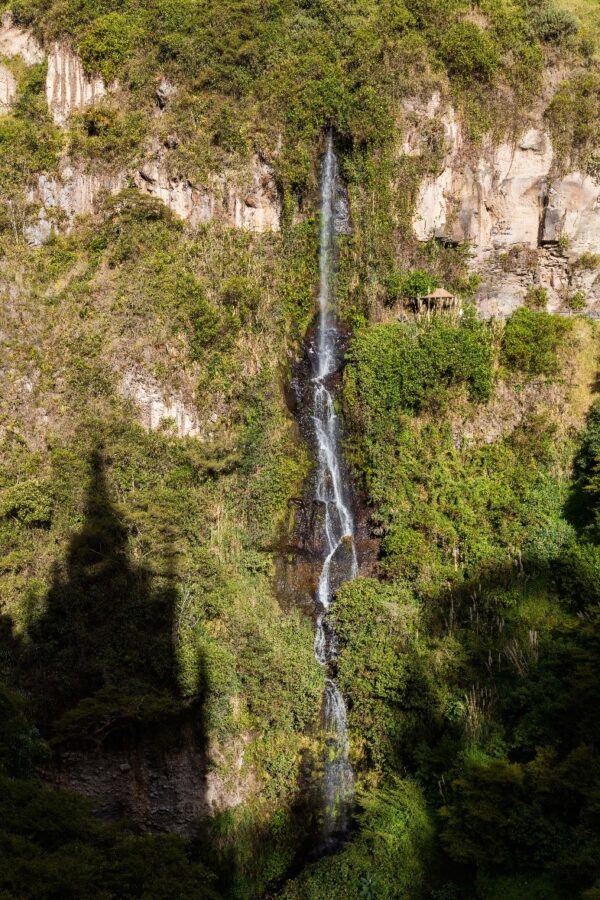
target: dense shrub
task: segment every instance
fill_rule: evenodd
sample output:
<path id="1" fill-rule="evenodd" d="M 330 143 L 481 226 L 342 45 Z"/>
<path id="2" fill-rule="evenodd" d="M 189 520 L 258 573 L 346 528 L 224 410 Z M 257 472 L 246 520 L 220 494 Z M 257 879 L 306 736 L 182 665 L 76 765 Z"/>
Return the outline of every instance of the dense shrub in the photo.
<path id="1" fill-rule="evenodd" d="M 146 129 L 145 117 L 138 111 L 130 111 L 119 108 L 112 101 L 105 101 L 89 108 L 80 114 L 73 117 L 73 129 L 71 135 L 71 153 L 75 156 L 102 166 L 126 165 L 141 152 Z"/>
<path id="2" fill-rule="evenodd" d="M 467 315 L 459 327 L 440 317 L 422 326 L 407 326 L 395 323 L 366 328 L 356 336 L 349 354 L 349 364 L 346 374 L 346 391 L 349 398 L 358 402 L 360 408 L 369 419 L 421 409 L 431 398 L 436 397 L 448 386 L 462 383 L 466 384 L 472 397 L 482 399 L 489 397 L 492 385 L 492 361 L 490 336 L 486 326 Z"/>
<path id="3" fill-rule="evenodd" d="M 260 299 L 260 292 L 257 286 L 242 276 L 235 276 L 226 280 L 223 284 L 220 291 L 222 302 L 238 316 L 242 322 L 247 322 L 257 310 Z"/>
<path id="4" fill-rule="evenodd" d="M 575 15 L 568 10 L 551 4 L 543 6 L 535 16 L 534 21 L 534 26 L 537 33 L 543 41 L 551 43 L 559 43 L 576 34 L 579 27 L 579 23 Z"/>
<path id="5" fill-rule="evenodd" d="M 554 144 L 559 154 L 565 157 L 569 155 L 575 158 L 586 158 L 594 147 L 597 131 L 597 125 L 600 114 L 600 78 L 594 72 L 566 79 L 559 85 L 546 113 L 551 130 Z"/>
<path id="6" fill-rule="evenodd" d="M 414 300 L 420 295 L 430 293 L 438 284 L 437 279 L 425 272 L 420 270 L 416 270 L 406 274 L 402 280 L 401 287 L 401 292 L 402 296 L 409 300 Z"/>
<path id="7" fill-rule="evenodd" d="M 566 302 L 568 308 L 574 312 L 580 312 L 584 310 L 587 304 L 586 295 L 581 291 L 576 291 L 573 293 L 568 295 Z"/>
<path id="8" fill-rule="evenodd" d="M 463 21 L 450 26 L 443 35 L 440 46 L 440 55 L 450 74 L 465 82 L 474 81 L 491 82 L 498 68 L 499 62 L 497 51 L 491 38 L 474 23 L 467 21 Z"/>
<path id="9" fill-rule="evenodd" d="M 532 376 L 555 376 L 559 369 L 559 359 L 558 354 L 571 328 L 570 322 L 547 313 L 520 308 L 508 320 L 505 327 L 502 344 L 504 361 L 508 367 Z"/>
<path id="10" fill-rule="evenodd" d="M 360 831 L 340 853 L 322 859 L 286 885 L 281 896 L 285 900 L 338 900 L 342 895 L 350 900 L 409 898 L 421 896 L 427 880 L 427 871 L 433 855 L 432 841 L 433 829 L 423 794 L 416 782 L 395 777 L 387 783 L 361 797 L 359 815 Z"/>
<path id="11" fill-rule="evenodd" d="M 127 15 L 117 12 L 111 12 L 97 18 L 86 31 L 79 45 L 79 49 L 84 65 L 89 72 L 102 74 L 107 81 L 111 81 L 121 69 L 124 63 L 130 56 L 137 40 L 143 37 L 143 31 L 137 26 L 135 18 L 131 14 Z"/>
<path id="12" fill-rule="evenodd" d="M 546 288 L 541 285 L 528 285 L 525 298 L 525 304 L 528 308 L 540 310 L 546 307 L 548 300 L 548 292 Z"/>
<path id="13" fill-rule="evenodd" d="M 51 519 L 53 504 L 52 492 L 50 486 L 35 479 L 19 483 L 0 491 L 0 517 L 14 516 L 26 525 L 48 525 Z"/>

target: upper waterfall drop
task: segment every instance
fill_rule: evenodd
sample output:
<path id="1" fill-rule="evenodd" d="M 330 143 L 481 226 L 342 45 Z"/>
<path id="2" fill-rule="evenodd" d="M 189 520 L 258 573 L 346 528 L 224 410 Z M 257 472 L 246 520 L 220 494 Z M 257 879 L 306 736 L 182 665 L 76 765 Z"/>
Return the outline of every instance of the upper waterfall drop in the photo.
<path id="1" fill-rule="evenodd" d="M 330 672 L 337 651 L 335 634 L 325 621 L 325 615 L 339 586 L 344 582 L 356 577 L 359 569 L 355 541 L 355 529 L 340 441 L 340 425 L 329 380 L 340 368 L 342 360 L 339 352 L 340 332 L 337 318 L 335 280 L 336 268 L 336 205 L 339 200 L 339 176 L 332 135 L 328 133 L 321 169 L 319 313 L 313 359 L 313 374 L 312 417 L 317 458 L 315 497 L 322 510 L 322 565 L 315 598 L 317 608 L 315 654 L 319 662 L 329 670 L 323 702 L 323 725 L 327 743 L 322 786 L 323 816 L 323 835 L 327 843 L 347 831 L 354 792 L 354 776 L 350 762 L 346 704 Z"/>
<path id="2" fill-rule="evenodd" d="M 338 351 L 339 333 L 336 311 L 335 273 L 336 229 L 336 202 L 339 186 L 337 161 L 333 147 L 333 138 L 329 132 L 321 172 L 320 247 L 320 281 L 315 373 L 313 379 L 313 417 L 318 458 L 316 489 L 316 499 L 324 506 L 324 528 L 326 552 L 318 585 L 317 600 L 325 611 L 329 606 L 334 589 L 342 582 L 358 575 L 358 563 L 354 539 L 354 523 L 342 470 L 339 424 L 332 395 L 327 385 L 327 379 L 339 369 L 341 362 Z M 331 567 L 337 553 L 344 548 L 346 541 L 350 550 L 349 571 L 341 572 L 337 586 L 331 584 Z"/>

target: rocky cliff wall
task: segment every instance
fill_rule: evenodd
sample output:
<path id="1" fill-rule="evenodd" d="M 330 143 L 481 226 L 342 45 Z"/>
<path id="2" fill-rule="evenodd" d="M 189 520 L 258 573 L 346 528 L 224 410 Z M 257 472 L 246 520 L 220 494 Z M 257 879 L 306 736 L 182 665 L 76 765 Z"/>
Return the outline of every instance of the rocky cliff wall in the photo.
<path id="1" fill-rule="evenodd" d="M 469 242 L 472 249 L 472 268 L 484 277 L 479 299 L 481 314 L 504 316 L 522 303 L 529 284 L 540 284 L 548 290 L 550 309 L 560 309 L 573 291 L 584 291 L 591 311 L 600 306 L 600 283 L 595 273 L 578 270 L 577 261 L 582 254 L 600 254 L 600 184 L 584 173 L 576 170 L 561 174 L 550 136 L 541 114 L 511 142 L 494 145 L 488 138 L 477 149 L 468 144 L 454 109 L 437 94 L 418 107 L 409 104 L 405 112 L 417 125 L 409 125 L 402 150 L 413 157 L 422 153 L 420 138 L 424 124 L 435 122 L 443 131 L 444 151 L 438 172 L 423 179 L 418 189 L 413 220 L 414 233 L 418 240 L 425 241 L 433 237 L 451 243 Z"/>
<path id="2" fill-rule="evenodd" d="M 6 113 L 10 110 L 16 96 L 16 81 L 11 71 L 7 66 L 0 64 L 0 113 Z"/>
<path id="3" fill-rule="evenodd" d="M 426 152 L 426 138 L 435 129 L 443 144 L 438 170 L 425 176 L 418 188 L 413 219 L 414 234 L 420 242 L 434 237 L 450 243 L 468 242 L 472 249 L 472 268 L 483 277 L 479 300 L 482 315 L 506 315 L 522 303 L 529 284 L 540 284 L 548 289 L 549 309 L 561 309 L 573 292 L 584 292 L 590 312 L 600 308 L 600 285 L 593 272 L 576 267 L 581 254 L 600 254 L 600 183 L 577 169 L 559 174 L 555 151 L 543 118 L 543 104 L 531 114 L 529 124 L 512 140 L 495 144 L 487 137 L 477 148 L 470 144 L 457 113 L 438 90 L 426 100 L 404 101 L 405 133 L 402 153 L 418 158 Z M 83 167 L 64 157 L 56 177 L 41 173 L 29 188 L 28 200 L 39 207 L 39 216 L 25 231 L 31 245 L 46 241 L 53 230 L 69 229 L 77 216 L 93 214 L 103 193 L 115 193 L 129 183 L 163 202 L 193 229 L 211 221 L 253 232 L 277 231 L 281 226 L 282 207 L 274 171 L 256 154 L 244 169 L 213 174 L 202 185 L 171 169 L 166 160 L 167 150 L 156 137 L 150 141 L 137 164 L 123 171 L 109 171 L 100 164 Z M 50 113 L 58 127 L 67 127 L 71 115 L 109 96 L 113 87 L 85 73 L 81 60 L 66 43 L 54 43 L 46 54 L 33 35 L 15 25 L 8 13 L 0 26 L 0 54 L 23 59 L 29 65 L 48 59 L 46 94 Z M 11 71 L 3 66 L 0 70 L 0 111 L 9 109 L 17 90 Z M 156 92 L 158 116 L 178 89 L 163 78 Z M 530 253 L 524 267 L 522 251 L 535 251 L 535 260 Z"/>
<path id="4" fill-rule="evenodd" d="M 105 96 L 107 89 L 102 78 L 87 76 L 80 58 L 66 45 L 55 43 L 48 54 L 46 89 L 47 104 L 56 125 L 64 126 L 73 112 L 80 111 L 96 103 Z"/>
<path id="5" fill-rule="evenodd" d="M 216 175 L 209 178 L 207 185 L 197 185 L 183 177 L 169 174 L 160 147 L 154 144 L 152 157 L 141 165 L 134 175 L 134 180 L 139 190 L 163 201 L 177 216 L 186 221 L 193 227 L 217 220 L 236 228 L 258 233 L 279 230 L 281 225 L 281 204 L 273 170 L 256 154 L 245 172 Z"/>
<path id="6" fill-rule="evenodd" d="M 5 12 L 0 23 L 0 55 L 10 58 L 19 57 L 28 65 L 41 64 L 45 58 L 44 51 L 35 37 L 28 31 L 16 25 L 10 12 Z"/>
<path id="7" fill-rule="evenodd" d="M 256 155 L 244 170 L 211 175 L 205 184 L 194 184 L 182 174 L 170 174 L 164 160 L 164 147 L 153 139 L 139 163 L 126 171 L 109 171 L 100 164 L 94 167 L 78 165 L 64 156 L 57 177 L 41 173 L 28 191 L 28 201 L 39 206 L 39 217 L 26 229 L 26 237 L 33 246 L 45 241 L 52 231 L 60 228 L 69 229 L 77 216 L 94 214 L 101 194 L 118 192 L 129 182 L 135 183 L 140 190 L 163 201 L 176 215 L 193 227 L 215 220 L 229 226 L 257 233 L 279 230 L 281 223 L 281 203 L 273 170 Z M 57 127 L 67 128 L 71 115 L 94 105 L 115 91 L 117 85 L 106 85 L 101 78 L 87 75 L 80 58 L 67 43 L 54 42 L 47 54 L 32 34 L 14 24 L 11 14 L 5 14 L 0 27 L 0 54 L 10 58 L 19 57 L 29 66 L 47 60 L 46 97 L 49 111 Z M 9 110 L 16 93 L 16 81 L 7 66 L 0 66 L 0 113 Z M 163 78 L 157 89 L 158 110 L 163 109 L 177 88 Z"/>

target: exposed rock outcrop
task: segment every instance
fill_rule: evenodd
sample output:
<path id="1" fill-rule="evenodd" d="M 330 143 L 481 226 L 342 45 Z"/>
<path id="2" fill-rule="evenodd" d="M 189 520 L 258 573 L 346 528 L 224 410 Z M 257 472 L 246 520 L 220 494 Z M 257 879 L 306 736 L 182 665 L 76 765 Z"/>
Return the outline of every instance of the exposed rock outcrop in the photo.
<path id="1" fill-rule="evenodd" d="M 121 750 L 99 749 L 94 752 L 65 752 L 61 754 L 59 767 L 48 775 L 49 779 L 59 786 L 77 791 L 91 800 L 98 815 L 102 818 L 112 820 L 125 817 L 132 820 L 144 831 L 191 834 L 198 819 L 209 815 L 210 807 L 206 795 L 206 758 L 190 736 L 176 747 L 160 750 L 151 740 L 142 740 L 136 746 Z"/>
<path id="2" fill-rule="evenodd" d="M 49 109 L 56 125 L 63 126 L 74 111 L 79 111 L 99 101 L 106 93 L 106 87 L 102 78 L 89 76 L 85 74 L 81 59 L 66 44 L 54 43 L 48 57 L 48 68 L 46 84 L 46 94 Z"/>
<path id="3" fill-rule="evenodd" d="M 12 73 L 7 66 L 0 64 L 0 113 L 4 113 L 9 111 L 13 103 L 16 96 L 16 81 Z"/>
<path id="4" fill-rule="evenodd" d="M 196 411 L 191 404 L 187 403 L 179 396 L 171 396 L 167 399 L 159 384 L 150 376 L 137 373 L 127 373 L 123 379 L 120 391 L 123 396 L 131 400 L 139 407 L 141 424 L 149 431 L 155 430 L 170 423 L 179 437 L 190 436 L 200 438 L 203 434 Z"/>
<path id="5" fill-rule="evenodd" d="M 58 177 L 41 174 L 28 194 L 29 201 L 41 207 L 37 220 L 26 228 L 26 238 L 31 245 L 38 245 L 47 240 L 52 231 L 59 227 L 68 232 L 77 216 L 96 213 L 99 198 L 106 193 L 116 193 L 125 187 L 130 177 L 141 191 L 159 199 L 179 217 L 194 227 L 213 221 L 219 221 L 226 225 L 257 233 L 280 230 L 281 224 L 281 204 L 272 170 L 256 156 L 246 177 L 211 176 L 208 187 L 195 186 L 187 179 L 170 177 L 165 168 L 157 159 L 152 159 L 132 174 L 99 170 L 91 172 L 64 160 Z M 238 188 L 238 184 L 246 185 L 244 189 Z"/>
<path id="6" fill-rule="evenodd" d="M 483 276 L 483 285 L 478 298 L 481 315 L 506 316 L 523 303 L 528 285 L 539 284 L 548 289 L 549 309 L 559 309 L 573 292 L 582 290 L 591 309 L 600 303 L 600 281 L 594 272 L 577 271 L 571 264 L 583 252 L 600 254 L 600 184 L 580 172 L 572 172 L 560 177 L 555 175 L 556 164 L 551 139 L 541 120 L 532 124 L 512 143 L 504 142 L 496 146 L 488 139 L 477 150 L 467 144 L 452 106 L 444 104 L 438 92 L 425 103 L 405 104 L 407 127 L 402 152 L 415 157 L 424 154 L 424 136 L 435 126 L 443 133 L 444 149 L 438 175 L 424 177 L 418 191 L 413 221 L 414 234 L 421 241 L 434 237 L 451 242 L 470 242 L 473 268 Z M 523 266 L 519 250 L 532 251 L 534 255 Z M 507 252 L 516 254 L 507 267 L 504 257 Z"/>
<path id="7" fill-rule="evenodd" d="M 590 177 L 580 172 L 572 172 L 553 184 L 549 190 L 542 237 L 545 242 L 554 242 L 565 236 L 568 240 L 568 248 L 571 253 L 600 252 L 600 185 Z"/>
<path id="8" fill-rule="evenodd" d="M 39 64 L 44 61 L 45 56 L 41 46 L 34 36 L 28 31 L 15 24 L 11 13 L 7 12 L 2 17 L 0 28 L 0 55 L 11 58 L 20 56 L 27 65 Z"/>
<path id="9" fill-rule="evenodd" d="M 160 82 L 156 90 L 156 98 L 160 111 L 164 110 L 167 106 L 171 98 L 177 94 L 177 86 L 167 79 L 168 78 L 163 77 Z"/>
<path id="10" fill-rule="evenodd" d="M 98 201 L 103 194 L 115 194 L 126 186 L 126 176 L 122 173 L 98 172 L 88 172 L 79 166 L 72 166 L 65 159 L 57 177 L 42 174 L 38 176 L 37 183 L 29 190 L 28 201 L 41 207 L 37 220 L 26 227 L 25 235 L 30 245 L 35 246 L 45 242 L 53 230 L 59 227 L 67 231 L 71 228 L 77 216 L 92 214 L 96 212 Z"/>
<path id="11" fill-rule="evenodd" d="M 149 736 L 141 737 L 124 747 L 106 747 L 65 750 L 58 754 L 53 768 L 45 773 L 47 780 L 59 786 L 74 790 L 91 800 L 97 815 L 106 820 L 126 818 L 134 822 L 141 830 L 151 832 L 166 832 L 190 835 L 195 832 L 199 820 L 242 804 L 257 789 L 257 783 L 252 771 L 245 763 L 244 752 L 250 738 L 245 734 L 222 746 L 213 742 L 207 753 L 190 729 L 184 729 L 172 746 L 163 746 Z"/>
<path id="12" fill-rule="evenodd" d="M 245 761 L 245 750 L 251 739 L 249 734 L 243 734 L 222 745 L 214 741 L 209 748 L 209 755 L 211 763 L 206 779 L 206 801 L 210 814 L 215 814 L 240 805 L 257 789 L 257 783 L 254 774 Z"/>
<path id="13" fill-rule="evenodd" d="M 244 173 L 246 178 L 223 175 L 211 176 L 207 186 L 198 186 L 184 178 L 170 175 L 161 158 L 160 150 L 156 150 L 152 158 L 139 169 L 134 178 L 139 189 L 161 200 L 178 216 L 194 227 L 215 220 L 252 232 L 278 231 L 281 226 L 281 204 L 273 173 L 269 166 L 256 155 L 253 159 L 249 172 Z"/>
<path id="14" fill-rule="evenodd" d="M 514 145 L 503 143 L 496 147 L 486 141 L 478 157 L 466 151 L 461 127 L 451 106 L 443 109 L 441 99 L 437 93 L 421 111 L 426 121 L 435 118 L 443 126 L 446 149 L 441 171 L 436 177 L 427 177 L 420 186 L 414 216 L 414 230 L 419 240 L 426 240 L 434 236 L 457 242 L 470 241 L 477 256 L 481 257 L 492 251 L 516 245 L 538 246 L 548 180 L 553 160 L 552 146 L 549 136 L 540 129 L 529 128 Z M 418 151 L 418 145 L 409 133 L 404 148 L 414 156 Z"/>

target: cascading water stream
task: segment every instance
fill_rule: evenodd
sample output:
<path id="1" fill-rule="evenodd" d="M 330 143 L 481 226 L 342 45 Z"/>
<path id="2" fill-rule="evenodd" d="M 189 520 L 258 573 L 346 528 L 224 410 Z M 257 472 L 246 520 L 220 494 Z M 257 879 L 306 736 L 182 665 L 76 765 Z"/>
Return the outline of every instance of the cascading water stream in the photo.
<path id="1" fill-rule="evenodd" d="M 322 510 L 322 532 L 323 560 L 315 599 L 317 607 L 315 655 L 328 672 L 323 703 L 323 724 L 326 742 L 322 787 L 323 817 L 323 837 L 326 843 L 345 833 L 353 800 L 354 778 L 349 758 L 349 746 L 345 703 L 332 675 L 333 664 L 336 656 L 336 637 L 325 617 L 338 586 L 358 575 L 358 562 L 354 538 L 354 523 L 345 480 L 338 419 L 329 385 L 331 376 L 338 372 L 341 362 L 338 351 L 340 335 L 336 312 L 335 273 L 336 251 L 336 201 L 339 189 L 337 160 L 334 152 L 332 136 L 328 135 L 321 171 L 320 282 L 318 324 L 313 354 L 312 401 L 312 417 L 317 455 L 315 496 Z"/>

